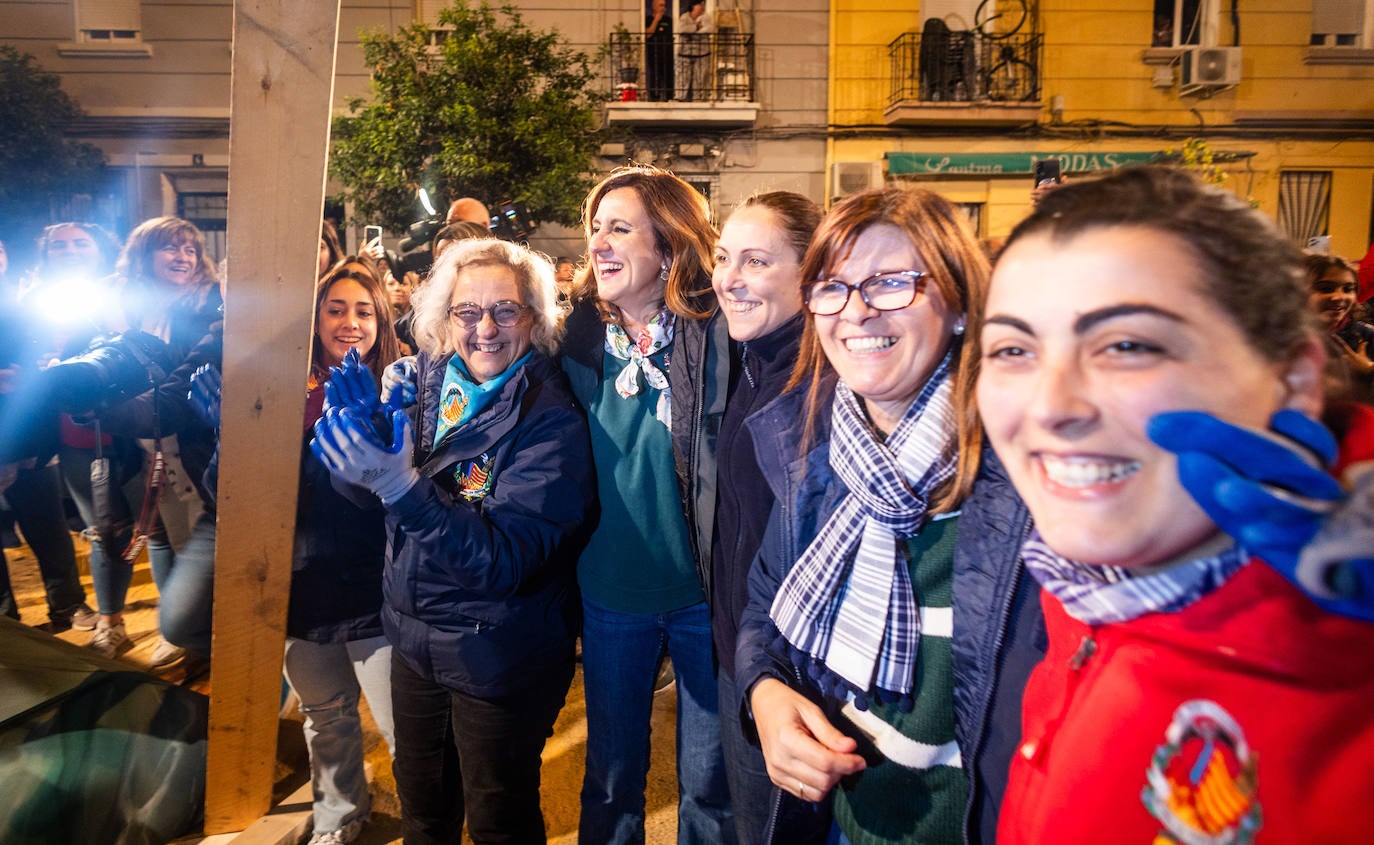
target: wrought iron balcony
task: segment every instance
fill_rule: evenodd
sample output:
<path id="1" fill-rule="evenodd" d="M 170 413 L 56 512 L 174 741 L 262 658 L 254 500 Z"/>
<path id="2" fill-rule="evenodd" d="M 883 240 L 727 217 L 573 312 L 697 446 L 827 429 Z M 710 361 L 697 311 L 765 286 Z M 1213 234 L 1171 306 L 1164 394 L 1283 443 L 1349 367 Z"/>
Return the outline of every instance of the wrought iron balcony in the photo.
<path id="1" fill-rule="evenodd" d="M 700 123 L 733 124 L 752 123 L 757 115 L 754 64 L 755 52 L 753 35 L 732 29 L 712 33 L 675 35 L 671 41 L 659 44 L 612 33 L 606 45 L 606 86 L 611 99 L 608 109 L 609 121 L 645 124 Z"/>
<path id="2" fill-rule="evenodd" d="M 1031 122 L 1037 118 L 1040 108 L 1040 72 L 1044 40 L 1040 34 L 986 35 L 977 31 L 904 32 L 889 44 L 890 70 L 890 91 L 885 116 L 889 124 L 906 123 L 977 124 Z"/>

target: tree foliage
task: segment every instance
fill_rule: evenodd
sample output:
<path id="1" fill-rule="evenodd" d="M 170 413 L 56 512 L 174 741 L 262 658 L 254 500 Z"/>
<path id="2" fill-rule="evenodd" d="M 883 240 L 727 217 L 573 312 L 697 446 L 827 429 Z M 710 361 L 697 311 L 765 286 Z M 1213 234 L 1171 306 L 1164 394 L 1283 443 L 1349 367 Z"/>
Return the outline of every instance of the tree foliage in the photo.
<path id="1" fill-rule="evenodd" d="M 437 29 L 416 22 L 395 34 L 365 33 L 362 38 L 365 60 L 372 73 L 372 95 L 349 101 L 350 116 L 335 118 L 331 167 L 346 187 L 343 198 L 354 202 L 356 217 L 399 231 L 416 218 L 416 190 L 422 186 L 439 199 L 474 196 L 490 205 L 507 200 L 524 201 L 537 219 L 575 224 L 580 203 L 591 186 L 593 158 L 597 148 L 597 96 L 591 85 L 595 75 L 585 54 L 569 47 L 558 32 L 531 29 L 509 3 L 496 12 L 485 0 L 475 7 L 459 0 L 440 14 Z"/>
<path id="2" fill-rule="evenodd" d="M 0 143 L 0 222 L 27 235 L 50 223 L 50 208 L 67 201 L 73 193 L 87 193 L 100 183 L 104 161 L 102 152 L 92 145 L 67 139 L 65 132 L 84 113 L 76 102 L 62 90 L 58 76 L 43 71 L 34 57 L 7 46 L 0 46 Z"/>

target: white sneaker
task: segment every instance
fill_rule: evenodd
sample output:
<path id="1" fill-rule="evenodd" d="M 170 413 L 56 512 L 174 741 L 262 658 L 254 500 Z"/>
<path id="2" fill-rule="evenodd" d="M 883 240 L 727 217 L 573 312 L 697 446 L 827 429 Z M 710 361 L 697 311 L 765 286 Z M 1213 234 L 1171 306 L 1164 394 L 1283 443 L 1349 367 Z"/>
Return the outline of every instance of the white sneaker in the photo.
<path id="1" fill-rule="evenodd" d="M 325 832 L 314 832 L 307 845 L 346 845 L 356 840 L 360 833 L 366 818 L 356 818 L 337 830 Z"/>
<path id="2" fill-rule="evenodd" d="M 151 656 L 149 666 L 153 669 L 169 668 L 182 660 L 185 655 L 185 649 L 170 642 L 160 636 L 158 643 Z"/>
<path id="3" fill-rule="evenodd" d="M 111 624 L 102 619 L 97 624 L 88 647 L 105 657 L 112 659 L 132 648 L 132 643 L 127 634 L 125 625 L 123 621 Z"/>

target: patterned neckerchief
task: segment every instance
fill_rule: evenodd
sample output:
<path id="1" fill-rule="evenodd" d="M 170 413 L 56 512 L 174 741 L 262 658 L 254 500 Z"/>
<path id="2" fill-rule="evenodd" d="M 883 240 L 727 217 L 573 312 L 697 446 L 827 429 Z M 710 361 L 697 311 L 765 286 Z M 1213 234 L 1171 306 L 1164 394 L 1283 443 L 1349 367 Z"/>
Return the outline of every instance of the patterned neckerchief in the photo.
<path id="1" fill-rule="evenodd" d="M 1044 588 L 1058 599 L 1071 617 L 1090 625 L 1124 622 L 1152 613 L 1174 613 L 1216 590 L 1248 562 L 1248 557 L 1237 545 L 1231 544 L 1217 554 L 1184 562 L 1144 574 L 1135 573 L 1126 568 L 1077 563 L 1056 554 L 1041 538 L 1038 531 L 1033 531 L 1022 546 L 1022 556 L 1027 569 Z"/>
<path id="2" fill-rule="evenodd" d="M 671 429 L 671 395 L 667 375 L 650 358 L 673 343 L 675 324 L 674 316 L 665 306 L 646 323 L 633 341 L 621 325 L 613 323 L 606 324 L 605 351 L 616 358 L 630 362 L 615 379 L 615 388 L 620 396 L 627 399 L 638 394 L 643 387 L 641 380 L 651 388 L 660 391 L 655 414 L 656 418 Z M 664 368 L 668 368 L 668 360 L 665 354 Z"/>

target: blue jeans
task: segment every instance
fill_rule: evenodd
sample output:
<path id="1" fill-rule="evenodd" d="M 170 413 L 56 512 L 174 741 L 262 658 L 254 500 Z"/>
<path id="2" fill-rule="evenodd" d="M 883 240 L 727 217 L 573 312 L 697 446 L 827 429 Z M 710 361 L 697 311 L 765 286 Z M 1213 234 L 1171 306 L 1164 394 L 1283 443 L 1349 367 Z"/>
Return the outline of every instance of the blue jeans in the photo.
<path id="1" fill-rule="evenodd" d="M 358 709 L 360 691 L 366 696 L 375 721 L 393 756 L 395 751 L 390 686 L 391 647 L 383 636 L 343 643 L 316 643 L 290 637 L 286 639 L 284 669 L 287 680 L 300 698 L 300 709 L 304 719 L 303 729 L 311 766 L 314 829 L 318 832 L 335 831 L 356 818 L 365 818 L 370 811 L 370 796 L 364 772 L 363 731 Z"/>
<path id="2" fill-rule="evenodd" d="M 134 567 L 123 560 L 122 553 L 132 537 L 132 523 L 137 517 L 141 506 L 146 475 L 140 471 L 131 478 L 114 480 L 109 491 L 111 505 L 120 528 L 113 539 L 117 549 L 106 549 L 102 540 L 92 539 L 90 549 L 90 570 L 99 613 L 103 615 L 122 614 Z M 95 459 L 95 450 L 63 445 L 60 454 L 61 474 L 84 522 L 93 528 L 97 523 L 90 473 L 91 462 Z M 149 538 L 148 553 L 155 583 L 160 584 L 174 563 L 174 553 L 165 536 L 160 534 Z"/>
<path id="3" fill-rule="evenodd" d="M 185 546 L 176 554 L 175 565 L 159 584 L 159 629 L 163 637 L 170 642 L 203 655 L 210 654 L 215 540 L 215 513 L 201 513 Z"/>
<path id="4" fill-rule="evenodd" d="M 736 835 L 739 845 L 761 845 L 768 820 L 774 787 L 767 773 L 765 761 L 760 747 L 746 738 L 741 724 L 739 700 L 734 681 L 721 671 L 718 679 L 719 707 L 722 742 L 730 793 L 734 810 Z"/>
<path id="5" fill-rule="evenodd" d="M 669 613 L 641 614 L 613 611 L 584 597 L 583 664 L 587 720 L 586 771 L 582 790 L 579 842 L 595 845 L 645 842 L 645 788 L 650 759 L 650 721 L 656 672 L 665 653 L 671 657 L 677 681 L 678 842 L 682 845 L 734 843 L 735 832 L 721 743 L 708 606 L 703 602 Z"/>

